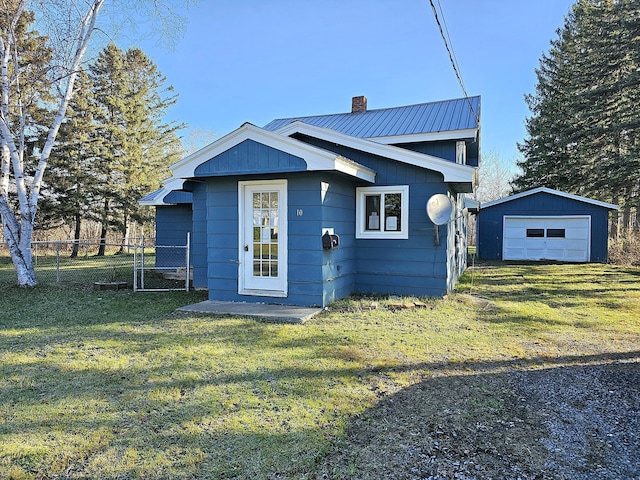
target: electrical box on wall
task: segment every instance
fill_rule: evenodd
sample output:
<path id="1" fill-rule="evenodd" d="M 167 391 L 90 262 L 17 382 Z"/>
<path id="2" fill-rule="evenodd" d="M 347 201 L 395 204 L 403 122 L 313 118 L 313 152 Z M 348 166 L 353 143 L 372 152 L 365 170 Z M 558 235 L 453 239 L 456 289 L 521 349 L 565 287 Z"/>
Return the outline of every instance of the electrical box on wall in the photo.
<path id="1" fill-rule="evenodd" d="M 339 245 L 339 236 L 328 232 L 330 231 L 326 231 L 322 236 L 322 246 L 324 250 L 337 248 Z"/>

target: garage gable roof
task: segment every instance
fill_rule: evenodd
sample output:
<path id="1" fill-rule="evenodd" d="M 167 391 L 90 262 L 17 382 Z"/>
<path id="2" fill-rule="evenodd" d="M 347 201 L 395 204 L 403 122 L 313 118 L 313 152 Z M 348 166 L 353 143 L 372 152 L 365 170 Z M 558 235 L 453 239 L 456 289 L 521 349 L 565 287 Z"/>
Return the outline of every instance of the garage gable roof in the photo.
<path id="1" fill-rule="evenodd" d="M 528 196 L 540 193 L 545 193 L 582 202 L 605 208 L 611 210 L 619 210 L 619 206 L 614 204 L 604 202 L 552 189 L 545 187 L 540 187 L 523 192 L 507 197 L 481 204 L 480 208 L 481 210 Z"/>

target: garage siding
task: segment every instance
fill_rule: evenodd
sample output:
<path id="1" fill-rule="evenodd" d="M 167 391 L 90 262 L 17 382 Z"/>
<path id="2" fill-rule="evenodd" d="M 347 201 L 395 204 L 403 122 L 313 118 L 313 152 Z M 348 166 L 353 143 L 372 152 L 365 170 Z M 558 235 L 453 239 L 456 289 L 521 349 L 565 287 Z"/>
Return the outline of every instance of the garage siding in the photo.
<path id="1" fill-rule="evenodd" d="M 478 215 L 477 228 L 477 256 L 482 259 L 503 259 L 504 241 L 504 227 L 505 217 L 536 217 L 540 218 L 581 216 L 590 218 L 591 231 L 589 239 L 590 249 L 588 261 L 606 263 L 608 259 L 608 208 L 573 199 L 544 192 L 534 194 L 517 198 L 485 208 L 481 208 Z"/>

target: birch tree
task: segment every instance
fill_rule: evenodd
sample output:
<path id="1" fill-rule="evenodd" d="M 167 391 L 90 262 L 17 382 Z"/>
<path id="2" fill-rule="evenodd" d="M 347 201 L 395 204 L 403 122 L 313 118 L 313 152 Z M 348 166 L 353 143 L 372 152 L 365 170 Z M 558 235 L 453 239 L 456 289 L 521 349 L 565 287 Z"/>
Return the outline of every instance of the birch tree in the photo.
<path id="1" fill-rule="evenodd" d="M 43 98 L 44 94 L 35 90 L 28 98 L 22 95 L 26 87 L 25 76 L 29 74 L 29 65 L 23 62 L 17 28 L 26 10 L 27 0 L 4 0 L 2 4 L 4 17 L 0 37 L 0 141 L 3 149 L 0 185 L 0 214 L 6 242 L 21 286 L 35 286 L 37 282 L 32 259 L 31 244 L 39 197 L 43 182 L 43 178 L 56 137 L 73 93 L 75 80 L 96 24 L 98 14 L 105 0 L 96 0 L 75 3 L 75 18 L 67 23 L 73 54 L 55 67 L 39 73 L 56 76 L 50 80 L 54 88 L 45 95 L 53 94 L 53 98 Z M 33 152 L 34 158 L 26 158 L 28 154 L 26 140 L 32 128 L 28 121 L 29 110 L 43 101 L 55 103 L 54 115 L 49 124 L 44 145 Z M 13 206 L 9 196 L 10 183 L 15 190 L 17 206 Z M 27 171 L 32 159 L 36 163 L 33 172 Z"/>
<path id="2" fill-rule="evenodd" d="M 97 26 L 98 17 L 106 2 L 114 5 L 116 0 L 0 0 L 0 214 L 6 244 L 16 270 L 19 285 L 29 287 L 37 285 L 31 249 L 34 227 L 44 176 L 57 135 L 74 92 L 75 82 Z M 45 68 L 34 69 L 35 64 L 25 59 L 25 41 L 32 33 L 21 31 L 26 15 L 31 15 L 30 9 L 34 10 L 36 24 L 46 30 L 46 38 L 51 60 Z M 154 1 L 130 1 L 128 6 L 137 13 L 148 13 L 150 7 L 156 15 L 151 17 L 151 27 L 160 23 L 161 29 L 176 28 L 181 18 L 168 9 L 167 2 Z M 32 111 L 44 107 L 50 112 L 43 130 L 44 141 L 35 148 L 29 148 L 29 139 L 41 125 L 33 123 Z M 47 89 L 32 88 L 33 79 L 49 84 Z M 127 6 L 120 3 L 121 11 L 126 11 Z"/>

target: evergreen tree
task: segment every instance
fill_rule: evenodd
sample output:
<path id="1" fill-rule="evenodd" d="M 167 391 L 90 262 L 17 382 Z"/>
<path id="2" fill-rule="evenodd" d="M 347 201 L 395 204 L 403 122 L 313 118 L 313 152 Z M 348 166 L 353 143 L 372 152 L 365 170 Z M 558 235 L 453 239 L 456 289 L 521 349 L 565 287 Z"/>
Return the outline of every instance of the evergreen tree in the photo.
<path id="1" fill-rule="evenodd" d="M 176 102 L 176 95 L 166 96 L 173 88 L 163 86 L 166 80 L 158 71 L 156 65 L 139 49 L 131 49 L 125 53 L 112 44 L 102 51 L 97 60 L 90 68 L 94 86 L 94 95 L 100 110 L 97 120 L 100 137 L 105 138 L 105 147 L 100 154 L 95 166 L 102 183 L 98 195 L 100 199 L 102 230 L 101 237 L 103 244 L 109 229 L 115 229 L 122 234 L 123 242 L 127 239 L 131 220 L 143 222 L 150 216 L 136 203 L 144 194 L 159 187 L 162 179 L 169 175 L 169 166 L 180 158 L 180 143 L 176 133 L 183 126 L 164 122 L 167 109 Z"/>
<path id="2" fill-rule="evenodd" d="M 625 225 L 629 225 L 630 211 L 638 206 L 640 170 L 638 131 L 640 127 L 640 111 L 637 107 L 640 96 L 640 0 L 578 0 L 565 20 L 564 27 L 558 31 L 558 38 L 552 41 L 549 52 L 543 55 L 536 73 L 538 82 L 534 94 L 525 97 L 532 116 L 526 120 L 527 138 L 519 147 L 525 158 L 519 163 L 522 173 L 514 181 L 515 190 L 523 190 L 542 185 L 621 204 L 625 213 Z"/>
<path id="3" fill-rule="evenodd" d="M 48 210 L 51 216 L 59 218 L 64 224 L 73 225 L 75 243 L 71 255 L 73 257 L 77 256 L 82 223 L 83 219 L 96 220 L 96 193 L 100 186 L 100 179 L 94 168 L 94 163 L 104 147 L 102 139 L 97 133 L 96 115 L 97 111 L 92 92 L 92 84 L 86 72 L 80 72 L 75 87 L 77 91 L 69 105 L 66 117 L 59 131 L 57 148 L 52 152 L 46 186 L 52 205 L 45 209 L 45 204 L 41 205 L 41 215 Z"/>

